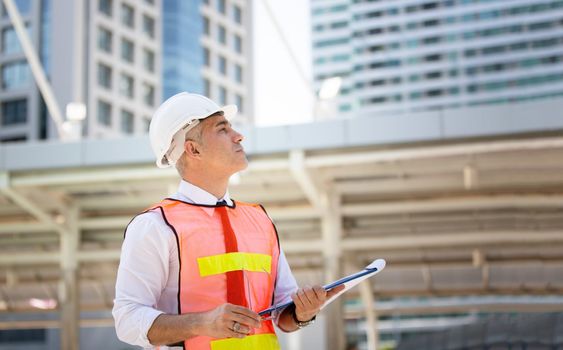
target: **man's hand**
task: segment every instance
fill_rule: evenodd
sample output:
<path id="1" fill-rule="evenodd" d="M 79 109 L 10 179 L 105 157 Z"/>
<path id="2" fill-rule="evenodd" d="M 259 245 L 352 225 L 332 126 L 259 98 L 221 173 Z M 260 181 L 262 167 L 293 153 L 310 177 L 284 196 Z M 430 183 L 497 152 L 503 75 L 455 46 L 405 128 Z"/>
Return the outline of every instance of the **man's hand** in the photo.
<path id="1" fill-rule="evenodd" d="M 226 303 L 208 312 L 204 313 L 204 325 L 202 329 L 202 334 L 216 338 L 243 338 L 252 332 L 254 328 L 261 328 L 261 317 L 253 311 L 244 307 Z"/>
<path id="2" fill-rule="evenodd" d="M 299 289 L 296 293 L 291 296 L 292 300 L 294 301 L 297 320 L 305 322 L 312 319 L 317 314 L 324 303 L 334 295 L 338 293 L 344 289 L 344 285 L 338 286 L 326 292 L 322 286 L 318 285 L 311 288 L 307 287 Z"/>

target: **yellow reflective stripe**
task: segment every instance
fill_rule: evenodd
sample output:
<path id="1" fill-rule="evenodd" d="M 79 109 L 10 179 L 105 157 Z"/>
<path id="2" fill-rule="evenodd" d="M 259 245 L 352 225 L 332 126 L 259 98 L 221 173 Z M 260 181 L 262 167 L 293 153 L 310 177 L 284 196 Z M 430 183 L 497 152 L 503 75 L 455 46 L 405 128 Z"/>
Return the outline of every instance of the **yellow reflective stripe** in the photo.
<path id="1" fill-rule="evenodd" d="M 211 350 L 254 350 L 258 349 L 263 350 L 277 350 L 281 349 L 276 336 L 277 335 L 269 333 L 270 334 L 266 334 L 252 335 L 241 339 L 235 338 L 230 338 L 212 341 L 210 342 Z"/>
<path id="2" fill-rule="evenodd" d="M 271 269 L 271 262 L 272 258 L 270 255 L 253 253 L 236 252 L 198 258 L 197 260 L 201 277 L 224 273 L 230 271 L 244 270 L 270 273 Z"/>

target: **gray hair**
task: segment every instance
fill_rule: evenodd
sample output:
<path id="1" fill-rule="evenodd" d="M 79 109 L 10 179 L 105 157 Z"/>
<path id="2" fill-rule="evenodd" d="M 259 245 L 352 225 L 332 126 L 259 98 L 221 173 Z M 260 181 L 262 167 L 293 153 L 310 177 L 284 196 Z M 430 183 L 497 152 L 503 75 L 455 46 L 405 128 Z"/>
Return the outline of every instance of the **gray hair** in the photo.
<path id="1" fill-rule="evenodd" d="M 185 140 L 188 141 L 193 141 L 199 144 L 203 144 L 203 126 L 201 122 L 196 125 L 196 126 L 192 128 L 186 133 Z M 183 171 L 186 165 L 187 161 L 186 152 L 184 151 L 176 163 L 175 167 L 180 176 L 183 177 Z"/>

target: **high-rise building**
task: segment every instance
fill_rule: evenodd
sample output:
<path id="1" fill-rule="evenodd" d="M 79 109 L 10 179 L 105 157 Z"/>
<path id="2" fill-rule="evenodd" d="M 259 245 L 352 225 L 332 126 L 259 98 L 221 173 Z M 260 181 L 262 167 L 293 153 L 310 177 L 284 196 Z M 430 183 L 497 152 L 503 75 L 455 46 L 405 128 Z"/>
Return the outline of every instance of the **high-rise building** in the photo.
<path id="1" fill-rule="evenodd" d="M 34 48 L 39 57 L 63 117 L 67 103 L 80 102 L 86 104 L 87 114 L 82 133 L 84 137 L 99 138 L 146 133 L 153 112 L 162 100 L 180 91 L 187 91 L 205 94 L 221 104 L 237 104 L 242 113 L 237 122 L 252 123 L 251 31 L 251 10 L 247 0 L 141 0 L 78 0 L 74 1 L 52 0 L 15 0 Z M 58 138 L 58 132 L 39 91 L 7 11 L 3 10 L 0 19 L 0 65 L 2 84 L 0 91 L 0 142 Z"/>
<path id="2" fill-rule="evenodd" d="M 343 81 L 338 96 L 332 100 L 334 114 L 341 116 L 362 115 L 380 115 L 502 103 L 563 96 L 563 72 L 561 64 L 563 60 L 563 0 L 522 1 L 518 0 L 409 0 L 393 1 L 371 0 L 312 0 L 312 23 L 314 80 L 318 90 L 326 79 L 339 76 Z"/>
<path id="3" fill-rule="evenodd" d="M 16 4 L 21 14 L 34 48 L 41 58 L 41 63 L 49 81 L 55 98 L 64 117 L 66 105 L 71 102 L 85 103 L 88 114 L 83 125 L 83 134 L 87 137 L 101 138 L 116 135 L 142 133 L 146 131 L 154 107 L 159 103 L 161 94 L 160 58 L 161 44 L 159 39 L 161 31 L 160 0 L 131 1 L 127 0 L 62 1 L 44 0 L 40 1 L 18 0 Z M 58 137 L 55 125 L 49 116 L 11 22 L 3 9 L 0 23 L 2 36 L 0 61 L 2 73 L 2 89 L 0 93 L 0 141 L 33 140 Z"/>
<path id="4" fill-rule="evenodd" d="M 163 99 L 167 98 L 180 91 L 188 91 L 204 94 L 220 104 L 238 104 L 240 115 L 237 122 L 252 123 L 251 29 L 251 8 L 249 0 L 163 0 Z"/>

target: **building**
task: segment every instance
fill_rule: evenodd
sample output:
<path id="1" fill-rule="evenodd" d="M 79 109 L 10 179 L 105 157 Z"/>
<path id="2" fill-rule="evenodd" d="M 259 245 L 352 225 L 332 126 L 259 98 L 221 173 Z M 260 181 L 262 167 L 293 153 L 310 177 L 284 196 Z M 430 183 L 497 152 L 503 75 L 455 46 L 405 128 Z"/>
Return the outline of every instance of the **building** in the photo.
<path id="1" fill-rule="evenodd" d="M 154 107 L 159 102 L 161 94 L 160 59 L 160 1 L 149 0 L 140 2 L 115 0 L 81 1 L 42 1 L 18 0 L 17 4 L 35 49 L 39 56 L 62 114 L 69 102 L 80 102 L 85 104 L 88 110 L 82 133 L 87 137 L 97 138 L 145 132 Z M 0 136 L 1 141 L 16 141 L 58 138 L 55 126 L 48 114 L 10 20 L 6 14 L 2 18 L 2 92 L 0 96 L 2 112 Z"/>
<path id="2" fill-rule="evenodd" d="M 330 114 L 343 116 L 394 114 L 492 104 L 557 97 L 563 94 L 563 73 L 561 69 L 563 30 L 563 1 L 557 0 L 520 1 L 468 0 L 383 1 L 371 0 L 312 0 L 312 23 L 314 80 L 318 90 L 325 78 L 342 77 L 342 85 L 339 96 L 333 100 L 334 107 Z"/>
<path id="3" fill-rule="evenodd" d="M 82 136 L 89 138 L 102 138 L 145 133 L 154 110 L 162 100 L 180 91 L 188 91 L 206 94 L 220 103 L 238 105 L 242 112 L 238 122 L 251 122 L 252 89 L 250 67 L 250 7 L 244 0 L 190 1 L 168 0 L 145 0 L 141 1 L 121 0 L 71 1 L 53 0 L 16 0 L 17 5 L 33 45 L 51 85 L 54 96 L 64 117 L 66 104 L 78 101 L 86 105 L 87 115 L 82 127 Z M 0 92 L 0 142 L 49 139 L 59 137 L 55 124 L 50 118 L 10 19 L 4 10 L 0 19 L 2 88 Z"/>
<path id="4" fill-rule="evenodd" d="M 235 104 L 239 106 L 240 117 L 237 117 L 237 122 L 252 123 L 252 114 L 251 31 L 251 7 L 249 1 L 243 0 L 163 0 L 163 100 L 181 91 L 189 91 L 206 95 L 220 104 Z"/>

